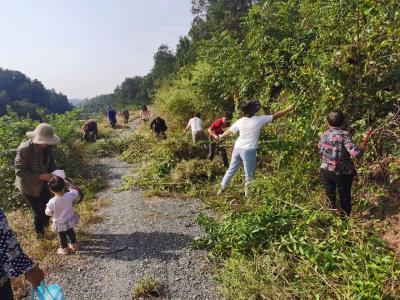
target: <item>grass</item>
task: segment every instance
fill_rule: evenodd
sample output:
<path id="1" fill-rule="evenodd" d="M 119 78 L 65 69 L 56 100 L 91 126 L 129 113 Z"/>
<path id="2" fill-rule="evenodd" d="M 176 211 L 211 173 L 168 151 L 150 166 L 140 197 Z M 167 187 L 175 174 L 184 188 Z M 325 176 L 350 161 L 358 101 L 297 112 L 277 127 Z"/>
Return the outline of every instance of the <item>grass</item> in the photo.
<path id="1" fill-rule="evenodd" d="M 161 284 L 156 280 L 153 278 L 147 276 L 145 277 L 140 278 L 132 292 L 134 300 L 139 299 L 145 298 L 149 298 L 162 297 L 163 295 L 163 288 Z"/>
<path id="2" fill-rule="evenodd" d="M 286 146 L 285 142 L 273 144 L 259 151 L 256 179 L 251 186 L 250 197 L 245 198 L 243 191 L 243 175 L 240 171 L 223 197 L 215 196 L 224 171 L 218 157 L 212 164 L 203 158 L 207 150 L 191 142 L 179 132 L 170 132 L 168 141 L 157 141 L 148 135 L 145 144 L 142 139 L 129 138 L 129 146 L 120 155 L 129 162 L 140 162 L 143 166 L 135 173 L 125 177 L 125 188 L 137 186 L 146 188 L 148 194 L 160 196 L 179 193 L 198 198 L 219 211 L 221 215 L 214 220 L 203 216 L 198 219 L 198 224 L 206 230 L 206 235 L 198 238 L 193 247 L 207 250 L 209 258 L 216 267 L 213 275 L 221 294 L 228 299 L 396 299 L 399 289 L 400 266 L 396 253 L 389 249 L 381 239 L 385 226 L 384 222 L 365 217 L 365 212 L 372 208 L 373 195 L 388 193 L 388 187 L 375 185 L 370 180 L 368 170 L 360 169 L 360 175 L 354 187 L 355 195 L 355 210 L 351 220 L 343 220 L 329 210 L 318 181 L 317 160 L 309 160 L 306 164 L 301 152 L 291 154 L 280 149 Z M 141 130 L 137 136 L 148 134 L 146 130 Z"/>

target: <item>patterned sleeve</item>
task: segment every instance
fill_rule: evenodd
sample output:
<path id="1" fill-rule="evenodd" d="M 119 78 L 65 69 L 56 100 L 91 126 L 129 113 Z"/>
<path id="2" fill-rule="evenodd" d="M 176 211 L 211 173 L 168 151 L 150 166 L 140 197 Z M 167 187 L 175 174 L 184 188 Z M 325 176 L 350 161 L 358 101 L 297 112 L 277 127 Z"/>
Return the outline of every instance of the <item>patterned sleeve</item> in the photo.
<path id="1" fill-rule="evenodd" d="M 348 132 L 344 137 L 344 145 L 351 157 L 358 157 L 362 155 L 363 153 L 362 149 L 361 149 L 354 143 L 350 134 Z"/>
<path id="2" fill-rule="evenodd" d="M 16 155 L 15 162 L 15 172 L 16 176 L 18 176 L 22 178 L 28 178 L 32 180 L 33 181 L 35 181 L 40 174 L 37 174 L 28 169 L 28 165 L 29 161 L 28 154 L 26 148 L 19 148 Z"/>
<path id="3" fill-rule="evenodd" d="M 26 272 L 34 267 L 34 263 L 22 250 L 12 231 L 2 210 L 0 208 L 0 269 L 4 272 L 7 277 L 11 278 L 15 278 L 20 276 Z"/>

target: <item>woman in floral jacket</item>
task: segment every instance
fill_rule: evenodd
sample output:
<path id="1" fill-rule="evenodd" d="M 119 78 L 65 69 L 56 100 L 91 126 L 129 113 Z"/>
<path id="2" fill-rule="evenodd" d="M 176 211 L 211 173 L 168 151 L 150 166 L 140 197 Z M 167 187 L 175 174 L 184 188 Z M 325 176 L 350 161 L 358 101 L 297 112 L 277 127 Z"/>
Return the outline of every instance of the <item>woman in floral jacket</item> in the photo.
<path id="1" fill-rule="evenodd" d="M 342 128 L 345 120 L 344 114 L 339 111 L 333 111 L 328 114 L 327 120 L 330 128 L 322 134 L 318 147 L 322 159 L 321 170 L 321 176 L 327 197 L 333 209 L 336 209 L 336 189 L 338 189 L 340 201 L 341 214 L 344 216 L 349 216 L 352 210 L 351 191 L 353 180 L 356 174 L 356 170 L 351 158 L 360 157 L 364 152 L 369 139 L 367 137 L 364 142 L 357 146 L 353 141 L 349 132 Z"/>

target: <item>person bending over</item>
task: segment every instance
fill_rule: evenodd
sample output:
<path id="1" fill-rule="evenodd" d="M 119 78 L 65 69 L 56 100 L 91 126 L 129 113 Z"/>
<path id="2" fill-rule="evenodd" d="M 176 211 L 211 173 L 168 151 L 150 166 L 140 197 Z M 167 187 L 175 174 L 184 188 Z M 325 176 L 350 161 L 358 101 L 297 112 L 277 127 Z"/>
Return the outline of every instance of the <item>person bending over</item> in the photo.
<path id="1" fill-rule="evenodd" d="M 234 134 L 239 132 L 239 136 L 235 143 L 229 168 L 226 172 L 221 183 L 221 187 L 217 194 L 220 195 L 226 190 L 232 178 L 240 167 L 241 163 L 243 163 L 245 175 L 245 195 L 248 196 L 248 185 L 253 179 L 256 167 L 256 151 L 261 129 L 265 124 L 273 122 L 282 117 L 292 110 L 295 106 L 291 105 L 283 110 L 271 115 L 264 115 L 256 116 L 256 114 L 260 108 L 260 102 L 256 100 L 251 100 L 249 101 L 244 101 L 241 106 L 244 116 L 238 120 L 226 131 L 222 134 L 221 138 Z"/>
<path id="2" fill-rule="evenodd" d="M 199 113 L 195 113 L 193 118 L 190 119 L 184 131 L 185 133 L 190 127 L 191 129 L 193 142 L 196 142 L 201 141 L 206 139 L 206 137 L 204 131 L 203 122 L 201 119 L 201 114 Z"/>
<path id="3" fill-rule="evenodd" d="M 336 200 L 336 189 L 339 193 L 341 216 L 349 216 L 352 210 L 351 189 L 354 178 L 356 174 L 356 170 L 351 158 L 363 156 L 369 137 L 369 133 L 362 144 L 357 146 L 353 141 L 351 135 L 343 127 L 345 120 L 344 112 L 338 111 L 333 111 L 328 114 L 327 119 L 330 128 L 322 134 L 319 141 L 318 146 L 322 161 L 320 172 L 322 181 L 326 195 L 333 209 L 337 209 Z"/>
<path id="4" fill-rule="evenodd" d="M 151 122 L 150 127 L 154 132 L 157 138 L 161 139 L 165 139 L 167 138 L 166 134 L 167 128 L 168 130 L 166 123 L 164 119 L 158 116 Z"/>
<path id="5" fill-rule="evenodd" d="M 98 131 L 98 129 L 96 121 L 92 119 L 87 119 L 84 124 L 83 129 L 84 134 L 83 135 L 83 140 L 88 141 L 91 134 L 93 134 L 94 138 L 97 139 L 99 138 Z"/>
<path id="6" fill-rule="evenodd" d="M 219 136 L 223 134 L 225 130 L 229 127 L 233 116 L 231 111 L 225 112 L 225 116 L 214 121 L 208 129 L 209 137 L 210 141 L 208 158 L 211 162 L 213 160 L 216 152 L 219 151 L 221 155 L 224 166 L 228 168 L 229 164 L 225 147 L 217 143 Z"/>

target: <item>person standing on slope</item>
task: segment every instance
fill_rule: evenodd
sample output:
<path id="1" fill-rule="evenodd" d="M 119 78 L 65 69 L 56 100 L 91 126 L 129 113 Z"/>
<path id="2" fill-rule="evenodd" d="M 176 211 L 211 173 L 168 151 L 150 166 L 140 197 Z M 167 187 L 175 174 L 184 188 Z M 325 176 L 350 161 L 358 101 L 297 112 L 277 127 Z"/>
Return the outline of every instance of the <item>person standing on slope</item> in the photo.
<path id="1" fill-rule="evenodd" d="M 214 158 L 216 151 L 220 151 L 222 159 L 225 168 L 228 168 L 229 164 L 225 147 L 221 145 L 216 145 L 219 138 L 229 126 L 233 116 L 232 112 L 229 111 L 225 113 L 224 117 L 218 119 L 214 121 L 208 129 L 209 137 L 210 141 L 208 158 L 211 162 Z"/>
<path id="2" fill-rule="evenodd" d="M 116 115 L 116 111 L 110 106 L 107 106 L 107 111 L 109 122 L 112 128 L 115 128 L 115 124 L 117 123 Z"/>
<path id="3" fill-rule="evenodd" d="M 149 119 L 151 115 L 150 116 L 150 111 L 148 109 L 146 105 L 143 105 L 141 110 L 140 113 L 140 117 L 143 122 L 147 122 Z"/>
<path id="4" fill-rule="evenodd" d="M 248 196 L 248 185 L 253 179 L 256 167 L 256 152 L 261 129 L 268 123 L 270 123 L 284 116 L 294 108 L 293 104 L 283 110 L 271 115 L 265 115 L 255 116 L 261 106 L 259 100 L 251 100 L 249 101 L 244 101 L 241 106 L 241 109 L 245 116 L 238 120 L 227 130 L 222 134 L 221 139 L 228 136 L 239 132 L 239 137 L 235 143 L 229 168 L 223 178 L 221 183 L 221 187 L 217 194 L 220 195 L 225 191 L 233 177 L 243 161 L 245 176 L 245 195 Z"/>
<path id="5" fill-rule="evenodd" d="M 203 122 L 201 119 L 201 114 L 199 113 L 195 113 L 193 118 L 190 119 L 184 131 L 185 133 L 190 127 L 191 129 L 193 142 L 197 142 L 203 140 L 207 139 L 206 138 L 203 127 Z"/>
<path id="6" fill-rule="evenodd" d="M 340 202 L 341 216 L 349 216 L 352 210 L 351 191 L 353 180 L 356 174 L 356 170 L 351 158 L 360 157 L 364 152 L 368 143 L 371 132 L 368 133 L 364 140 L 364 142 L 357 146 L 352 140 L 351 134 L 343 128 L 345 117 L 343 112 L 339 111 L 333 111 L 328 114 L 327 119 L 330 128 L 322 134 L 318 146 L 322 161 L 320 169 L 321 177 L 325 190 L 326 195 L 333 209 L 337 209 L 336 202 L 336 189 L 338 189 Z"/>
<path id="7" fill-rule="evenodd" d="M 122 115 L 124 119 L 124 123 L 127 124 L 129 120 L 129 112 L 127 108 L 125 106 L 122 111 Z"/>

